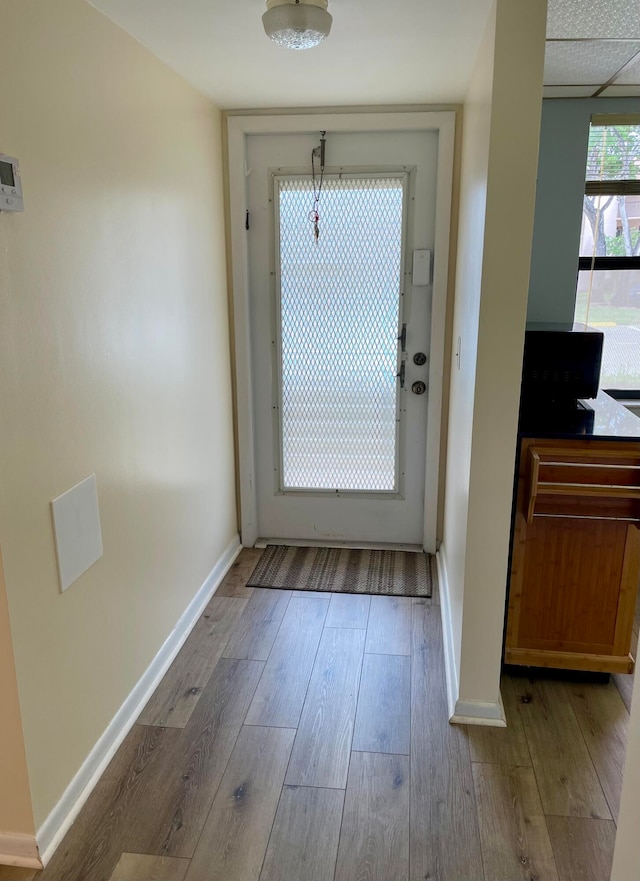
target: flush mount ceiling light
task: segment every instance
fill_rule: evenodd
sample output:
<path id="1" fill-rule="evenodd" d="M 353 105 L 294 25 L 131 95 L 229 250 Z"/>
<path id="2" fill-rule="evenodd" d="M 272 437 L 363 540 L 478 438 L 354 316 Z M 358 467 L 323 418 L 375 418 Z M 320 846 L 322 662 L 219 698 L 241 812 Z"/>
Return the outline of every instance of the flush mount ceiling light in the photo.
<path id="1" fill-rule="evenodd" d="M 332 17 L 327 10 L 327 0 L 279 0 L 267 0 L 267 9 L 262 18 L 265 31 L 271 40 L 285 47 L 298 50 L 310 48 L 319 44 L 331 31 Z"/>

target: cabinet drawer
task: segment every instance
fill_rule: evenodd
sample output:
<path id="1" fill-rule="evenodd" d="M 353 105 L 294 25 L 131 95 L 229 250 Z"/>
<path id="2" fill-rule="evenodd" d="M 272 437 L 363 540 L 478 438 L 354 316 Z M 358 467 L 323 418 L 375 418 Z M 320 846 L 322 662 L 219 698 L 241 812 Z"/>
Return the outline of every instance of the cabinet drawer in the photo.
<path id="1" fill-rule="evenodd" d="M 618 519 L 640 523 L 640 454 L 632 450 L 573 451 L 568 449 L 530 446 L 527 452 L 529 460 L 525 511 L 527 522 L 532 523 L 535 516 L 565 516 L 604 519 Z"/>

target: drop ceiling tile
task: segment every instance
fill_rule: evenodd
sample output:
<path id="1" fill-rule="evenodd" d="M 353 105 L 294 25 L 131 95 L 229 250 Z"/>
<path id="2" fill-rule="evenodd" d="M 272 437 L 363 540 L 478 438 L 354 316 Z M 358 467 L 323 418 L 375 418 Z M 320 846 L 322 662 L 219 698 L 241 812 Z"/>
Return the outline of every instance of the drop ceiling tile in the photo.
<path id="1" fill-rule="evenodd" d="M 582 0 L 549 0 L 547 27 L 547 38 L 552 39 L 604 38 L 617 39 L 631 38 L 640 40 L 640 3 L 636 0 Z"/>
<path id="2" fill-rule="evenodd" d="M 603 91 L 600 97 L 640 97 L 640 85 L 621 85 L 614 84 Z"/>
<path id="3" fill-rule="evenodd" d="M 546 42 L 544 85 L 581 85 L 605 83 L 640 50 L 640 41 L 611 41 L 590 40 L 580 41 Z"/>
<path id="4" fill-rule="evenodd" d="M 627 84 L 636 85 L 640 84 L 640 55 L 628 65 L 615 82 L 616 85 L 623 85 Z"/>
<path id="5" fill-rule="evenodd" d="M 586 86 L 545 86 L 543 90 L 543 98 L 573 98 L 592 97 L 599 86 L 594 85 L 588 85 Z"/>

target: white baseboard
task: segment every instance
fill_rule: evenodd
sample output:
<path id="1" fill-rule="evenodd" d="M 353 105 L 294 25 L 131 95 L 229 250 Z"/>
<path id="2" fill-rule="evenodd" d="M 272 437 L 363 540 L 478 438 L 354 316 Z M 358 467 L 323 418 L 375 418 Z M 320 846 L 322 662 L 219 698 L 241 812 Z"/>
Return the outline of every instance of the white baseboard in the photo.
<path id="1" fill-rule="evenodd" d="M 442 627 L 448 708 L 450 720 L 454 718 L 459 691 L 459 676 L 456 663 L 451 616 L 450 594 L 444 545 L 441 545 L 436 554 L 436 558 Z"/>
<path id="2" fill-rule="evenodd" d="M 8 866 L 32 869 L 43 869 L 43 864 L 39 856 L 38 846 L 35 835 L 30 835 L 0 832 L 0 866 Z"/>
<path id="3" fill-rule="evenodd" d="M 504 708 L 501 695 L 497 702 L 490 702 L 470 700 L 457 700 L 455 706 L 454 713 L 450 719 L 451 723 L 498 727 L 505 728 L 507 726 Z"/>
<path id="4" fill-rule="evenodd" d="M 216 563 L 205 581 L 181 616 L 148 668 L 139 680 L 89 754 L 56 805 L 37 832 L 36 837 L 42 863 L 46 865 L 64 837 L 104 771 L 178 653 L 210 599 L 241 550 L 239 536 L 235 536 Z"/>
<path id="5" fill-rule="evenodd" d="M 506 719 L 501 694 L 497 702 L 491 702 L 471 700 L 461 700 L 459 696 L 460 686 L 455 654 L 450 606 L 450 588 L 448 580 L 445 551 L 444 546 L 441 545 L 436 555 L 442 624 L 449 722 L 456 724 L 467 724 L 500 727 L 506 727 Z"/>

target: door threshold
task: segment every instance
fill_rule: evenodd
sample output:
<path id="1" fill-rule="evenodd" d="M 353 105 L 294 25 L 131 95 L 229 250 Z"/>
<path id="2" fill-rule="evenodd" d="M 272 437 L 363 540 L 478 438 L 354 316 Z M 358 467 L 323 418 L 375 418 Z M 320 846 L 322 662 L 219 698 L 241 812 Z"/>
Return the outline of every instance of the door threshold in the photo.
<path id="1" fill-rule="evenodd" d="M 263 549 L 270 545 L 278 545 L 298 547 L 316 547 L 339 548 L 366 550 L 390 550 L 414 553 L 423 553 L 423 547 L 417 544 L 401 543 L 363 542 L 353 541 L 324 540 L 285 539 L 267 538 L 258 538 L 255 543 L 254 548 Z"/>

